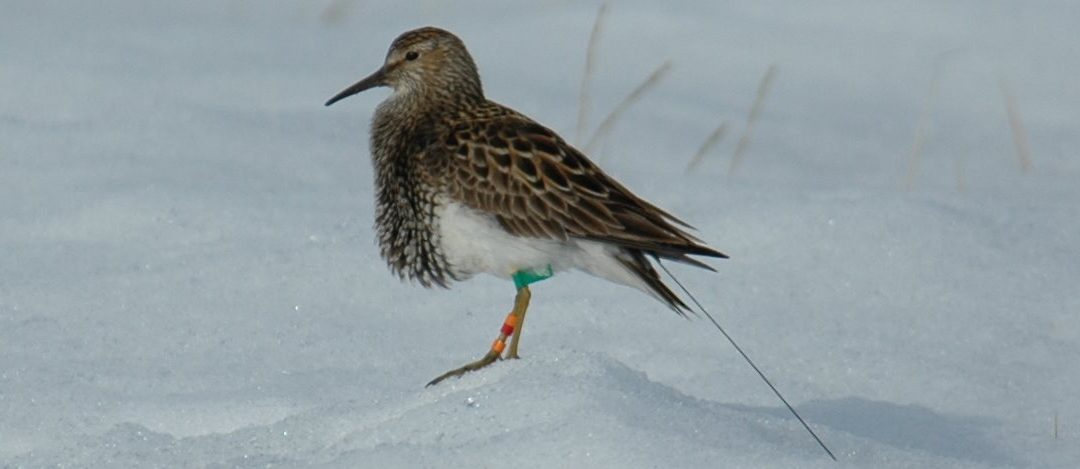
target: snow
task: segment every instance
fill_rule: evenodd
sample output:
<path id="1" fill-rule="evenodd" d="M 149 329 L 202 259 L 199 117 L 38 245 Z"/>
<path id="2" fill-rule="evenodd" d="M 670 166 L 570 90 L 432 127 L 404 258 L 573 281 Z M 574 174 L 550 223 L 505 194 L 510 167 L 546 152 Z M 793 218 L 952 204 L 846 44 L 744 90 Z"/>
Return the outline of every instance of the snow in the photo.
<path id="1" fill-rule="evenodd" d="M 485 352 L 514 296 L 508 281 L 480 276 L 447 292 L 399 283 L 378 257 L 372 234 L 372 178 L 367 149 L 368 118 L 387 92 L 376 89 L 325 109 L 323 101 L 379 65 L 391 40 L 403 30 L 432 23 L 459 33 L 474 53 L 490 95 L 573 138 L 585 45 L 598 5 L 563 2 L 245 2 L 14 1 L 3 4 L 0 28 L 0 467 L 835 467 L 707 320 L 682 320 L 646 295 L 575 272 L 535 284 L 522 357 L 429 389 L 424 382 Z M 599 46 L 589 122 L 594 126 L 656 66 L 671 58 L 672 72 L 625 115 L 592 156 L 632 189 L 699 227 L 701 236 L 731 257 L 711 273 L 680 266 L 672 268 L 757 362 L 848 467 L 1080 467 L 1080 262 L 1079 55 L 1075 32 L 1080 10 L 1068 1 L 785 2 L 624 2 L 610 4 Z M 728 164 L 761 75 L 774 62 L 778 73 L 739 173 L 728 176 Z M 1030 140 L 1033 170 L 1019 169 L 1001 85 L 1012 90 Z M 926 137 L 914 184 L 905 188 L 912 141 L 935 74 L 939 88 L 928 108 Z M 733 130 L 693 175 L 683 170 L 698 146 L 722 120 Z"/>

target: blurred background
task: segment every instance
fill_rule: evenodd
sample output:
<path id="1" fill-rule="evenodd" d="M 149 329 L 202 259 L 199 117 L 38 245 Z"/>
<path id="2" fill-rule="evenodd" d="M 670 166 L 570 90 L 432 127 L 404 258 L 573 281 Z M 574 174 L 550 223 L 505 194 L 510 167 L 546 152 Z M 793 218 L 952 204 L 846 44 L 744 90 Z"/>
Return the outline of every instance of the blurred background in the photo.
<path id="1" fill-rule="evenodd" d="M 1072 1 L 758 2 L 463 2 L 301 1 L 83 2 L 7 0 L 0 5 L 0 466 L 205 466 L 492 466 L 515 453 L 524 467 L 685 467 L 689 466 L 808 467 L 827 461 L 759 380 L 705 320 L 682 321 L 643 295 L 573 273 L 537 285 L 522 359 L 425 391 L 426 380 L 483 351 L 513 294 L 506 282 L 484 277 L 438 292 L 400 283 L 387 270 L 372 241 L 372 178 L 367 146 L 369 117 L 386 90 L 371 90 L 327 110 L 324 100 L 379 67 L 392 40 L 407 29 L 436 24 L 463 38 L 479 66 L 487 96 L 551 126 L 633 190 L 699 227 L 701 237 L 733 258 L 716 264 L 719 274 L 676 269 L 847 463 L 870 467 L 1075 467 L 1080 461 L 1078 238 L 1080 231 L 1080 40 L 1080 9 Z"/>

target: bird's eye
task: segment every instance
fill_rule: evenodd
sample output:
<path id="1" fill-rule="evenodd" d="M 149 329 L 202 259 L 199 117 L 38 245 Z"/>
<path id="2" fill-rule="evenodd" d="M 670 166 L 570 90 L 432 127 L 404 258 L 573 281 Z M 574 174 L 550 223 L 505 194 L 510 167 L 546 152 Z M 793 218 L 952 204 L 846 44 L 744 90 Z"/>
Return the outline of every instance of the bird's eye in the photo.
<path id="1" fill-rule="evenodd" d="M 415 51 L 410 51 L 405 55 L 405 59 L 409 61 L 411 61 L 415 60 L 419 57 L 419 53 Z"/>

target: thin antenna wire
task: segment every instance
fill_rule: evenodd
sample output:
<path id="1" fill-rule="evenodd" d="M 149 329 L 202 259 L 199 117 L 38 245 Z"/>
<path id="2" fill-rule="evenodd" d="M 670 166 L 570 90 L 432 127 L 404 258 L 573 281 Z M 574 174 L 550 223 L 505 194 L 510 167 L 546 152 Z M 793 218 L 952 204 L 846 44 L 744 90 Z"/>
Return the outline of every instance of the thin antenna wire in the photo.
<path id="1" fill-rule="evenodd" d="M 837 461 L 837 458 L 805 421 L 788 402 L 771 382 L 727 332 L 688 290 L 667 268 L 660 260 L 659 258 L 655 258 L 657 262 L 664 271 L 692 301 L 697 307 L 725 337 L 745 360 L 783 403 L 833 461 Z"/>

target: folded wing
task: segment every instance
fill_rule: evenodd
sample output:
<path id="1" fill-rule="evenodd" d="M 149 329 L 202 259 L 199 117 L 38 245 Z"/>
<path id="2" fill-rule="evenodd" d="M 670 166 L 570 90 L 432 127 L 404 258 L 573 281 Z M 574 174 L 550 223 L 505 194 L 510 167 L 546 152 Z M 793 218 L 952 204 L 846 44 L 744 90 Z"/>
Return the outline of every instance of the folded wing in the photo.
<path id="1" fill-rule="evenodd" d="M 510 113 L 459 124 L 450 131 L 444 143 L 449 159 L 449 170 L 457 183 L 451 197 L 472 208 L 493 214 L 504 229 L 514 235 L 561 240 L 579 238 L 614 244 L 662 258 L 683 262 L 711 270 L 710 266 L 686 256 L 693 255 L 726 258 L 724 254 L 709 247 L 682 229 L 691 227 L 667 212 L 638 197 L 605 173 L 552 131 L 524 117 Z"/>

